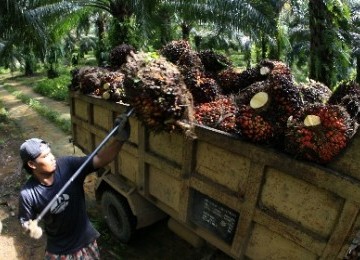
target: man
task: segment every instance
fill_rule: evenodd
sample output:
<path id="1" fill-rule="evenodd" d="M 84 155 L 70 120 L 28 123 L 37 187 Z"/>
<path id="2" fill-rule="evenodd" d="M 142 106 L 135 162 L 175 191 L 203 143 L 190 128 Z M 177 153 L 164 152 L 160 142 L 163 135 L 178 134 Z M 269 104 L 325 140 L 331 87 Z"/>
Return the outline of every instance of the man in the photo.
<path id="1" fill-rule="evenodd" d="M 121 115 L 117 119 L 115 123 L 119 123 L 123 120 L 127 120 L 125 126 L 114 134 L 115 140 L 105 148 L 101 149 L 89 162 L 60 197 L 59 196 L 43 219 L 47 240 L 45 259 L 52 260 L 59 259 L 63 260 L 78 259 L 100 259 L 99 250 L 95 241 L 100 235 L 91 224 L 86 212 L 85 199 L 83 184 L 86 176 L 98 169 L 105 166 L 115 159 L 123 144 L 129 138 L 130 132 L 130 126 L 125 115 Z M 25 169 L 31 176 L 22 188 L 20 192 L 19 205 L 19 220 L 25 230 L 30 232 L 30 223 L 42 211 L 77 170 L 87 160 L 87 156 L 82 157 L 68 156 L 55 159 L 47 142 L 37 138 L 32 138 L 24 142 L 20 147 L 20 155 Z"/>

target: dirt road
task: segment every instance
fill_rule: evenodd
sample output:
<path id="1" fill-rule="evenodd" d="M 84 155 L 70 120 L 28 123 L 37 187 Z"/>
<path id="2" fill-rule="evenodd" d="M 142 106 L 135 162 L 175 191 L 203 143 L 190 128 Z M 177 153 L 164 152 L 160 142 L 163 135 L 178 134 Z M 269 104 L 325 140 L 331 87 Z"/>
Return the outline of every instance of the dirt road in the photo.
<path id="1" fill-rule="evenodd" d="M 70 136 L 65 135 L 62 131 L 17 99 L 3 88 L 0 81 L 0 97 L 1 101 L 8 111 L 8 115 L 16 124 L 0 128 L 1 132 L 0 140 L 4 140 L 0 145 L 0 219 L 3 224 L 3 230 L 0 236 L 0 259 L 31 259 L 35 260 L 42 259 L 46 242 L 44 236 L 39 240 L 33 240 L 23 234 L 16 217 L 17 211 L 17 193 L 26 176 L 22 173 L 18 152 L 19 145 L 27 138 L 36 137 L 42 138 L 50 143 L 55 156 L 66 155 L 82 155 L 81 151 L 69 143 Z M 171 232 L 166 225 L 166 220 L 144 229 L 138 231 L 135 238 L 127 245 L 121 244 L 113 238 L 101 218 L 101 212 L 94 198 L 93 186 L 97 178 L 93 175 L 86 179 L 85 187 L 87 198 L 87 203 L 90 217 L 96 227 L 102 235 L 98 242 L 101 250 L 102 259 L 227 259 L 231 259 L 218 251 L 209 247 L 198 249 L 194 248 Z M 12 83 L 19 90 L 50 108 L 59 112 L 65 117 L 69 117 L 69 108 L 66 104 L 48 99 L 33 93 L 29 87 L 19 85 L 7 80 L 7 84 Z"/>

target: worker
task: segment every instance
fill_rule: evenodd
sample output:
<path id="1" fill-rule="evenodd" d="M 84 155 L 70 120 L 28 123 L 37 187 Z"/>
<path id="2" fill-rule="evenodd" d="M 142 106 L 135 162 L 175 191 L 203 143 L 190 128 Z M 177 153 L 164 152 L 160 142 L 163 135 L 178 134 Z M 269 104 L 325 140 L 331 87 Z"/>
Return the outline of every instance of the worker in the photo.
<path id="1" fill-rule="evenodd" d="M 85 199 L 83 184 L 86 176 L 100 168 L 105 166 L 115 159 L 123 144 L 129 138 L 130 132 L 130 126 L 126 115 L 121 115 L 116 119 L 115 124 L 119 124 L 122 120 L 126 120 L 124 127 L 118 129 L 113 135 L 114 139 L 107 147 L 101 148 L 97 154 L 92 158 L 70 185 L 57 199 L 52 205 L 49 211 L 43 218 L 45 232 L 47 236 L 47 242 L 44 259 L 52 260 L 59 259 L 63 260 L 70 259 L 100 259 L 100 255 L 96 240 L 100 235 L 98 231 L 92 226 L 86 212 Z M 30 177 L 21 189 L 19 199 L 19 220 L 23 228 L 30 234 L 30 224 L 49 203 L 64 185 L 89 157 L 87 156 L 66 156 L 56 159 L 52 153 L 48 143 L 38 138 L 32 138 L 24 142 L 20 147 L 20 154 L 25 171 L 31 175 Z"/>

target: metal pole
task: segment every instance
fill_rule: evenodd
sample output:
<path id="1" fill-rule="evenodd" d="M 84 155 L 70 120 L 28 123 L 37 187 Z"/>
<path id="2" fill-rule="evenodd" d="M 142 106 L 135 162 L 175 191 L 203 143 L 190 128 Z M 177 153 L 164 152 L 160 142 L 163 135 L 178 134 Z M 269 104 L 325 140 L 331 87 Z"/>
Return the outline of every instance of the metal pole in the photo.
<path id="1" fill-rule="evenodd" d="M 65 189 L 69 187 L 69 186 L 80 173 L 89 162 L 107 142 L 114 134 L 118 129 L 122 129 L 125 125 L 125 120 L 119 123 L 121 124 L 116 125 L 93 152 L 89 155 L 87 159 L 78 169 L 72 176 L 64 185 L 60 190 L 53 198 L 37 217 L 36 220 L 38 223 L 50 209 L 52 205 L 58 198 L 60 196 L 64 193 Z M 134 108 L 132 108 L 126 113 L 126 117 L 130 116 L 134 110 Z"/>

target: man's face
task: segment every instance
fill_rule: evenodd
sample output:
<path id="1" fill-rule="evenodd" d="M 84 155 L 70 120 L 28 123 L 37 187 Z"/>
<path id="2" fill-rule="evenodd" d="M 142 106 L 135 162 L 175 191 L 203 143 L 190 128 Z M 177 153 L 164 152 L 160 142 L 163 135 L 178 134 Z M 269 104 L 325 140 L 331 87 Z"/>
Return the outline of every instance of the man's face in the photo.
<path id="1" fill-rule="evenodd" d="M 56 167 L 56 161 L 54 156 L 51 152 L 51 150 L 48 146 L 44 144 L 45 148 L 42 152 L 33 162 L 34 171 L 40 173 L 52 173 L 55 171 Z"/>

